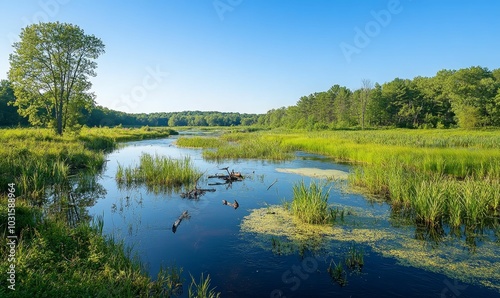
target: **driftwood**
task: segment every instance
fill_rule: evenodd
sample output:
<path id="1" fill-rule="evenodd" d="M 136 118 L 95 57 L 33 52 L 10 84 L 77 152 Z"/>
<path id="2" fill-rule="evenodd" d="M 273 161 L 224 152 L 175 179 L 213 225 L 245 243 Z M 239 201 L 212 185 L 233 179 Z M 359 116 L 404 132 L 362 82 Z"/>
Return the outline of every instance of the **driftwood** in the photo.
<path id="1" fill-rule="evenodd" d="M 190 217 L 187 210 L 185 211 L 184 211 L 174 223 L 172 227 L 173 234 L 174 233 L 175 233 L 178 227 L 183 219 L 188 218 Z"/>
<path id="2" fill-rule="evenodd" d="M 239 203 L 235 200 L 234 199 L 234 203 L 229 203 L 228 201 L 224 200 L 222 200 L 222 204 L 225 205 L 233 207 L 235 209 L 237 209 L 239 207 Z"/>
<path id="3" fill-rule="evenodd" d="M 200 178 L 201 178 L 203 174 L 201 174 L 195 181 L 195 185 L 193 189 L 187 192 L 183 193 L 181 193 L 181 198 L 197 199 L 201 196 L 207 192 L 215 192 L 216 190 L 212 188 L 213 189 L 206 189 L 198 188 L 198 182 Z"/>
<path id="4" fill-rule="evenodd" d="M 195 188 L 187 192 L 183 193 L 181 193 L 181 196 L 182 198 L 197 199 L 201 196 L 207 192 L 215 192 L 216 190 L 212 188 L 213 189 L 203 189 L 197 188 L 195 185 Z"/>
<path id="5" fill-rule="evenodd" d="M 238 172 L 234 172 L 234 170 L 233 170 L 230 172 L 228 167 L 227 167 L 219 169 L 219 170 L 223 170 L 227 171 L 227 175 L 221 174 L 219 174 L 208 176 L 208 178 L 216 178 L 221 179 L 226 181 L 223 183 L 214 183 L 208 185 L 221 185 L 231 183 L 235 181 L 242 181 L 244 178 L 242 174 Z"/>

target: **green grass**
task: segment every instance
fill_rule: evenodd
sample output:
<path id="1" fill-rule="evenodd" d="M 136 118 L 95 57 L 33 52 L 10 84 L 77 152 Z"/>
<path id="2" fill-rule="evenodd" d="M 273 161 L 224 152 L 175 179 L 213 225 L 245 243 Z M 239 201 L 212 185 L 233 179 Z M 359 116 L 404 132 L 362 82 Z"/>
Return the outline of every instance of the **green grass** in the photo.
<path id="1" fill-rule="evenodd" d="M 162 190 L 167 191 L 173 189 L 179 189 L 181 186 L 195 183 L 202 173 L 194 167 L 190 157 L 185 157 L 181 159 L 173 159 L 165 156 L 146 154 L 142 154 L 140 158 L 140 162 L 138 166 L 134 166 L 124 167 L 119 164 L 115 178 L 117 182 L 129 186 L 139 185 L 143 183 L 151 190 L 158 192 Z"/>
<path id="2" fill-rule="evenodd" d="M 333 212 L 328 205 L 328 201 L 330 189 L 325 190 L 326 184 L 312 180 L 308 187 L 305 184 L 303 180 L 293 185 L 293 199 L 290 205 L 290 210 L 292 214 L 304 222 L 312 224 L 324 224 L 331 221 Z"/>
<path id="3" fill-rule="evenodd" d="M 349 248 L 348 251 L 345 261 L 346 266 L 352 270 L 361 271 L 361 270 L 364 265 L 364 253 L 363 249 L 359 248 L 353 243 Z"/>
<path id="4" fill-rule="evenodd" d="M 204 157 L 209 159 L 240 158 L 257 158 L 283 160 L 293 156 L 292 151 L 303 151 L 325 155 L 341 162 L 347 162 L 357 166 L 349 178 L 351 187 L 385 199 L 395 208 L 406 210 L 403 214 L 409 214 L 416 223 L 432 225 L 448 224 L 454 228 L 464 224 L 476 226 L 485 223 L 487 219 L 500 214 L 499 200 L 500 170 L 500 130 L 476 130 L 446 129 L 422 130 L 393 129 L 387 130 L 353 131 L 326 131 L 318 132 L 277 130 L 252 133 L 225 133 L 219 138 L 227 143 L 204 151 Z"/>
<path id="5" fill-rule="evenodd" d="M 196 148 L 217 148 L 221 147 L 226 143 L 219 138 L 215 137 L 181 137 L 177 139 L 176 144 L 181 147 Z"/>
<path id="6" fill-rule="evenodd" d="M 6 279 L 0 279 L 0 297 L 29 297 L 36 293 L 45 297 L 138 297 L 159 296 L 164 290 L 172 287 L 176 276 L 171 273 L 177 271 L 173 267 L 166 271 L 161 271 L 156 282 L 147 276 L 141 263 L 131 256 L 130 250 L 126 249 L 122 242 L 117 242 L 111 238 L 102 236 L 103 221 L 97 220 L 92 224 L 82 223 L 75 228 L 71 228 L 64 222 L 52 217 L 41 216 L 42 212 L 40 208 L 32 207 L 23 200 L 18 198 L 16 209 L 16 229 L 19 235 L 19 243 L 16 249 L 15 267 L 16 273 L 16 290 L 12 291 L 7 288 L 8 283 Z M 4 257 L 8 255 L 8 248 L 5 234 L 7 221 L 2 219 L 0 223 L 1 238 L 0 252 Z M 0 271 L 6 272 L 9 264 L 6 257 L 0 261 Z M 4 196 L 1 200 L 2 218 L 5 213 L 6 199 Z"/>
<path id="7" fill-rule="evenodd" d="M 199 282 L 197 283 L 193 276 L 191 276 L 192 281 L 189 287 L 188 292 L 188 297 L 191 298 L 219 298 L 221 293 L 215 292 L 215 288 L 210 289 L 210 275 L 208 275 L 205 279 L 202 272 Z"/>
<path id="8" fill-rule="evenodd" d="M 29 297 L 35 293 L 42 294 L 46 297 L 140 297 L 161 296 L 178 281 L 175 268 L 160 271 L 156 283 L 148 276 L 143 267 L 123 244 L 102 235 L 102 220 L 92 224 L 84 221 L 74 226 L 66 221 L 64 215 L 47 212 L 42 207 L 48 190 L 62 189 L 69 184 L 69 177 L 87 171 L 96 172 L 104 162 L 104 151 L 114 148 L 118 141 L 134 140 L 148 138 L 164 137 L 173 132 L 163 129 L 84 128 L 78 134 L 58 136 L 48 129 L 0 129 L 0 140 L 3 146 L 0 147 L 0 183 L 5 186 L 9 183 L 15 183 L 16 195 L 16 232 L 18 239 L 16 250 L 16 292 L 7 289 L 7 279 L 0 280 L 0 296 L 19 297 Z M 8 255 L 6 242 L 7 204 L 6 186 L 0 189 L 0 254 L 4 256 Z M 5 273 L 9 265 L 8 258 L 1 258 L 0 263 L 0 270 Z M 81 180 L 78 187 L 85 187 Z"/>
<path id="9" fill-rule="evenodd" d="M 272 140 L 257 134 L 235 132 L 233 133 L 224 133 L 220 138 L 210 137 L 181 137 L 177 142 L 178 146 L 186 147 L 205 148 L 202 154 L 205 159 L 212 160 L 237 159 L 258 159 L 281 160 L 287 160 L 293 158 L 293 153 L 291 148 L 283 144 L 278 140 Z"/>
<path id="10" fill-rule="evenodd" d="M 345 270 L 341 261 L 340 260 L 337 264 L 332 260 L 327 270 L 331 278 L 341 286 L 346 286 L 348 282 L 347 281 L 347 274 Z"/>
<path id="11" fill-rule="evenodd" d="M 42 199 L 48 186 L 67 183 L 67 179 L 70 174 L 80 170 L 87 170 L 94 173 L 101 168 L 104 162 L 104 151 L 114 148 L 119 141 L 139 140 L 145 138 L 153 138 L 169 136 L 173 131 L 169 129 L 160 129 L 142 128 L 136 129 L 114 128 L 83 128 L 78 135 L 69 135 L 59 136 L 49 129 L 22 128 L 24 129 L 0 129 L 0 141 L 2 145 L 0 149 L 0 185 L 14 182 L 20 185 L 18 194 L 33 200 L 38 201 Z"/>

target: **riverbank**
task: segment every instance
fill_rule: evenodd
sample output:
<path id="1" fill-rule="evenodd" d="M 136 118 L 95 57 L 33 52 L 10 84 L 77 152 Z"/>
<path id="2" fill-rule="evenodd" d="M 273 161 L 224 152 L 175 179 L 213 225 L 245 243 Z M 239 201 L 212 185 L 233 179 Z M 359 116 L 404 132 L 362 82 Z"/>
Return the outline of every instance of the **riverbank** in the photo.
<path id="1" fill-rule="evenodd" d="M 171 267 L 161 271 L 154 283 L 141 264 L 123 244 L 102 234 L 102 221 L 95 218 L 91 223 L 82 216 L 80 223 L 70 222 L 67 215 L 71 209 L 78 215 L 77 209 L 72 202 L 72 191 L 71 178 L 78 176 L 80 188 L 84 183 L 81 173 L 94 174 L 101 169 L 105 161 L 104 153 L 116 147 L 118 142 L 166 137 L 177 133 L 171 129 L 146 127 L 138 129 L 112 128 L 84 128 L 79 134 L 58 136 L 48 129 L 0 129 L 0 140 L 3 145 L 0 149 L 0 181 L 2 186 L 0 197 L 0 230 L 2 234 L 0 248 L 0 270 L 5 275 L 0 280 L 0 296 L 25 297 L 38 293 L 47 296 L 81 297 L 85 296 L 114 297 L 140 297 L 155 296 L 179 290 L 181 268 Z M 47 204 L 57 204 L 61 213 L 47 212 Z M 46 201 L 49 196 L 51 203 Z"/>

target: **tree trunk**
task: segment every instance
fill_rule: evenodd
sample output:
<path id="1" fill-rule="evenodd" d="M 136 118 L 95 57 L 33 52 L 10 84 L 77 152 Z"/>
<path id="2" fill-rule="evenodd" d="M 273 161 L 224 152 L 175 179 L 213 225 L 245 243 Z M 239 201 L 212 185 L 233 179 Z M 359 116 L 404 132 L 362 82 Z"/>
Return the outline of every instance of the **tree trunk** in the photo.
<path id="1" fill-rule="evenodd" d="M 60 99 L 57 105 L 56 117 L 56 121 L 57 125 L 56 132 L 58 135 L 62 135 L 63 133 L 63 127 L 62 123 L 63 117 L 62 118 L 63 108 L 63 103 L 62 99 Z"/>

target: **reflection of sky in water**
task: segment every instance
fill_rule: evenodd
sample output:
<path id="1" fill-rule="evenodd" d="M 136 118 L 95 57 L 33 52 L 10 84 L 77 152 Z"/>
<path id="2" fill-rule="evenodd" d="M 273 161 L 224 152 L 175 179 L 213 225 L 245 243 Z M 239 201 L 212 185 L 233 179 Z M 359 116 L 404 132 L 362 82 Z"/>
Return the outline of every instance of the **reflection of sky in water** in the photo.
<path id="1" fill-rule="evenodd" d="M 370 252 L 365 257 L 366 265 L 361 276 L 353 276 L 348 279 L 349 285 L 343 289 L 332 283 L 326 271 L 328 260 L 318 261 L 318 272 L 313 273 L 306 279 L 300 279 L 300 287 L 295 291 L 289 290 L 293 283 L 283 283 L 282 275 L 293 266 L 302 264 L 299 255 L 277 256 L 268 250 L 252 245 L 252 235 L 241 235 L 239 227 L 241 221 L 252 209 L 265 207 L 266 204 L 281 204 L 284 199 L 291 200 L 293 183 L 302 179 L 308 184 L 310 178 L 294 174 L 276 172 L 275 168 L 299 168 L 303 167 L 349 171 L 349 166 L 335 163 L 318 155 L 299 153 L 296 160 L 276 163 L 268 161 L 252 160 L 228 161 L 220 163 L 203 161 L 200 150 L 178 148 L 173 144 L 175 138 L 131 142 L 107 155 L 108 161 L 99 182 L 107 189 L 107 196 L 90 209 L 90 215 L 104 215 L 104 232 L 126 241 L 147 265 L 150 273 L 155 276 L 161 265 L 176 264 L 183 267 L 186 280 L 184 291 L 186 296 L 190 273 L 198 278 L 201 272 L 210 273 L 213 284 L 226 297 L 268 297 L 273 289 L 281 289 L 287 297 L 315 297 L 347 296 L 351 295 L 359 297 L 370 296 L 374 293 L 383 293 L 409 297 L 420 297 L 422 293 L 437 297 L 443 289 L 445 276 L 410 267 L 398 266 L 392 258 L 382 258 L 379 253 Z M 195 165 L 208 176 L 223 172 L 218 169 L 226 166 L 245 175 L 245 181 L 233 183 L 232 187 L 207 185 L 218 180 L 202 178 L 198 186 L 202 188 L 215 188 L 217 192 L 208 192 L 198 200 L 181 199 L 178 193 L 156 195 L 147 191 L 145 187 L 130 189 L 118 189 L 114 178 L 118 164 L 124 166 L 137 165 L 142 153 L 165 155 L 174 158 L 190 156 Z M 362 208 L 380 219 L 357 219 L 361 221 L 368 221 L 378 228 L 392 229 L 388 219 L 390 208 L 384 203 L 370 203 L 361 195 L 343 193 L 340 189 L 332 188 L 330 202 L 336 205 L 348 206 L 354 210 Z M 187 209 L 191 217 L 182 221 L 174 235 L 171 230 L 173 222 Z M 466 291 L 482 296 L 490 294 L 487 290 L 471 286 Z M 221 203 L 222 199 L 232 202 L 236 199 L 241 206 L 236 210 Z M 344 249 L 339 243 L 332 243 L 332 251 Z M 412 228 L 405 228 L 398 233 L 414 233 Z M 266 190 L 277 178 L 278 182 Z"/>

